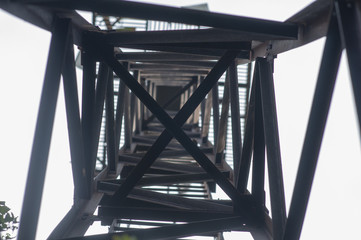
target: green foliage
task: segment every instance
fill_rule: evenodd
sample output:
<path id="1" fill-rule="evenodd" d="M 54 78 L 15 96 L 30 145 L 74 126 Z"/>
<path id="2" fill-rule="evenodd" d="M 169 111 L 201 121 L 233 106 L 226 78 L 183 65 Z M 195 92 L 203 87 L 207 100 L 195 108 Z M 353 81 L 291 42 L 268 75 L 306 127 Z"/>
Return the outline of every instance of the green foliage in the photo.
<path id="1" fill-rule="evenodd" d="M 11 209 L 5 205 L 5 201 L 0 201 L 0 234 L 1 240 L 3 240 L 12 239 L 16 237 L 12 235 L 17 228 L 18 228 L 17 223 L 18 225 L 18 217 L 15 217 L 13 213 L 10 211 Z M 3 232 L 6 235 L 2 235 Z"/>

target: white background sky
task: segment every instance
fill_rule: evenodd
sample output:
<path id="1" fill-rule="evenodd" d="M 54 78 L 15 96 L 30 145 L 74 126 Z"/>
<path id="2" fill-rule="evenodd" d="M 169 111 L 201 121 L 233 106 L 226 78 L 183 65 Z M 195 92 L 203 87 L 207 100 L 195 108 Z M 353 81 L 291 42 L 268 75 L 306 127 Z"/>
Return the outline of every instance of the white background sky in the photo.
<path id="1" fill-rule="evenodd" d="M 37 113 L 51 34 L 11 16 L 0 9 L 0 85 L 0 108 L 2 114 L 0 120 L 0 200 L 5 200 L 17 216 L 20 213 Z M 301 238 L 306 239 L 356 239 L 359 235 L 359 228 L 361 224 L 361 165 L 360 136 L 355 113 L 352 91 L 345 56 L 343 56 L 332 103 L 313 188 Z M 275 85 L 285 188 L 287 209 L 289 207 L 295 178 L 317 75 L 324 43 L 324 38 L 306 46 L 279 55 L 275 62 Z M 59 95 L 56 117 L 48 166 L 37 239 L 45 239 L 60 220 L 71 207 L 73 190 L 67 134 L 66 119 L 62 86 Z M 276 1 L 214 0 L 209 2 L 210 10 L 220 12 L 283 21 L 307 5 L 311 1 Z M 177 1 L 178 6 L 205 2 L 191 0 L 187 1 Z M 158 3 L 169 4 L 169 1 L 157 1 Z M 228 238 L 236 239 L 235 235 Z"/>

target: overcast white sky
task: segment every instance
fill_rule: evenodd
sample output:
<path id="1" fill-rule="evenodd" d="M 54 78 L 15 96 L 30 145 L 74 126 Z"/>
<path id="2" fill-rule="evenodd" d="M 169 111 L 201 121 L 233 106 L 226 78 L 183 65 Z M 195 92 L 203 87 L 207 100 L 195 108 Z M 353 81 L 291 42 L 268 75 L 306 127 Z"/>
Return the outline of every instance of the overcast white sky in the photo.
<path id="1" fill-rule="evenodd" d="M 19 216 L 21 207 L 37 112 L 46 63 L 50 38 L 50 34 L 21 20 L 15 18 L 0 10 L 0 67 L 1 71 L 0 106 L 2 114 L 0 121 L 0 170 L 0 200 L 5 200 L 15 213 Z M 335 91 L 310 201 L 301 239 L 355 239 L 359 234 L 361 207 L 361 165 L 360 136 L 355 115 L 353 99 L 346 61 L 343 56 Z M 324 38 L 304 47 L 279 55 L 275 62 L 275 84 L 286 199 L 287 208 L 289 207 L 308 116 L 324 42 Z M 70 208 L 72 204 L 73 191 L 63 94 L 62 87 L 59 96 L 56 117 L 48 166 L 37 239 L 45 239 Z M 209 2 L 210 10 L 221 12 L 283 21 L 309 3 L 311 1 L 258 1 L 214 0 Z M 177 5 L 188 5 L 205 1 L 176 1 Z M 168 5 L 169 1 L 156 1 Z M 236 239 L 232 236 L 228 239 Z"/>

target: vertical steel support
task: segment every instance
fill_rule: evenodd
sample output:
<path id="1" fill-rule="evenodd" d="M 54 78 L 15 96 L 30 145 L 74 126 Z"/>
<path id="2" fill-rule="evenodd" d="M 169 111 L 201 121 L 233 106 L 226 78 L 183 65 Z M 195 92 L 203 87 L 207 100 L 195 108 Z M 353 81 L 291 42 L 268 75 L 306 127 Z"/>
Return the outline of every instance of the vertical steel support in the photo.
<path id="1" fill-rule="evenodd" d="M 203 130 L 204 119 L 205 113 L 206 99 L 204 99 L 201 104 L 200 108 L 201 124 L 202 124 L 201 127 Z M 199 77 L 200 82 L 199 85 L 204 79 L 204 77 L 200 76 Z"/>
<path id="2" fill-rule="evenodd" d="M 252 174 L 252 194 L 256 200 L 259 204 L 264 205 L 265 203 L 264 189 L 265 167 L 265 142 L 263 120 L 263 115 L 260 84 L 260 80 L 258 77 L 257 80 L 254 84 L 256 85 L 255 88 L 256 90 L 255 95 L 255 116 L 254 139 L 254 144 Z"/>
<path id="3" fill-rule="evenodd" d="M 132 92 L 130 92 L 130 121 L 131 135 L 132 137 L 135 129 L 136 107 L 136 97 L 134 93 Z M 138 83 L 138 72 L 136 70 L 133 74 L 134 79 L 136 79 Z"/>
<path id="4" fill-rule="evenodd" d="M 153 84 L 153 89 L 152 87 L 153 92 L 151 96 L 154 98 L 152 99 L 157 99 L 157 86 L 156 82 L 151 83 Z"/>
<path id="5" fill-rule="evenodd" d="M 140 105 L 141 103 L 137 97 L 135 100 L 135 118 L 134 123 L 135 121 L 135 126 L 134 130 L 136 134 L 139 134 L 141 131 L 142 124 L 141 123 L 141 107 Z M 139 71 L 135 71 L 134 74 L 135 79 L 139 82 L 140 85 L 144 88 L 143 84 L 141 82 L 140 73 Z"/>
<path id="6" fill-rule="evenodd" d="M 146 86 L 145 88 L 148 93 L 151 93 L 151 86 L 150 81 L 145 79 L 144 82 L 145 80 L 145 86 Z M 144 122 L 147 119 L 148 119 L 149 115 L 149 111 L 143 104 L 144 114 Z M 143 122 L 143 128 L 145 125 Z"/>
<path id="7" fill-rule="evenodd" d="M 129 89 L 124 83 L 122 80 L 122 79 L 119 80 L 122 82 L 123 82 L 125 90 L 124 95 L 124 110 L 123 108 L 124 114 L 124 146 L 126 149 L 130 149 L 132 140 L 132 135 L 130 109 L 130 94 Z M 129 70 L 129 63 L 127 62 L 122 64 L 127 70 Z M 152 90 L 154 91 L 154 84 Z"/>
<path id="8" fill-rule="evenodd" d="M 84 148 L 81 125 L 79 105 L 77 85 L 75 65 L 74 58 L 74 52 L 72 44 L 69 44 L 66 50 L 66 57 L 65 62 L 63 68 L 63 80 L 65 100 L 67 117 L 68 131 L 70 150 L 72 165 L 73 178 L 74 184 L 74 195 L 75 199 L 83 198 L 90 198 L 90 187 L 87 183 L 87 177 L 89 174 L 87 171 L 86 164 L 84 156 Z"/>
<path id="9" fill-rule="evenodd" d="M 131 131 L 131 135 L 133 135 L 135 127 L 134 125 L 135 121 L 134 122 L 135 118 L 135 111 L 136 95 L 135 97 L 134 93 L 130 92 L 130 123 Z"/>
<path id="10" fill-rule="evenodd" d="M 250 62 L 249 64 L 248 62 L 247 69 L 247 81 L 246 86 L 247 84 L 246 89 L 247 89 L 246 94 L 246 106 L 248 106 L 250 94 L 250 88 L 251 78 L 252 62 Z"/>
<path id="11" fill-rule="evenodd" d="M 189 86 L 191 87 L 185 92 L 187 92 L 187 96 L 186 100 L 190 99 L 189 98 L 192 94 L 194 87 L 194 85 Z M 187 123 L 191 125 L 193 124 L 194 118 L 194 111 L 191 116 L 188 118 Z"/>
<path id="12" fill-rule="evenodd" d="M 122 127 L 123 116 L 124 110 L 124 102 L 125 90 L 125 86 L 123 82 L 121 81 L 119 81 L 119 85 L 117 99 L 116 113 L 115 126 L 115 132 L 116 148 L 118 152 L 119 147 Z"/>
<path id="13" fill-rule="evenodd" d="M 122 128 L 123 124 L 123 120 L 125 109 L 125 100 L 127 87 L 125 86 L 124 82 L 119 79 L 119 84 L 117 100 L 116 112 L 115 127 L 116 146 L 117 150 L 117 152 L 120 147 L 120 141 Z M 122 64 L 127 68 L 128 68 L 128 64 L 129 63 L 125 62 Z"/>
<path id="14" fill-rule="evenodd" d="M 113 72 L 109 70 L 108 75 L 107 87 L 106 96 L 106 109 L 105 107 L 106 115 L 106 131 L 107 153 L 107 157 L 109 169 L 110 171 L 115 172 L 116 170 L 117 161 L 118 157 L 116 146 L 115 133 L 114 112 L 114 93 Z"/>
<path id="15" fill-rule="evenodd" d="M 150 82 L 150 89 L 149 93 L 155 100 L 155 83 L 151 81 Z M 151 116 L 152 115 L 151 111 L 147 108 L 146 107 L 148 114 L 148 116 Z"/>
<path id="16" fill-rule="evenodd" d="M 180 107 L 182 108 L 185 102 L 184 98 L 185 100 L 185 93 L 182 93 L 180 97 Z"/>
<path id="17" fill-rule="evenodd" d="M 208 142 L 209 129 L 210 125 L 210 121 L 212 105 L 212 94 L 210 93 L 208 93 L 207 100 L 206 98 L 204 106 L 205 104 L 204 112 L 202 113 L 203 117 L 202 126 L 202 143 L 204 143 L 204 144 Z"/>
<path id="18" fill-rule="evenodd" d="M 336 17 L 332 15 L 330 22 L 322 60 L 319 71 L 317 83 L 308 123 L 302 151 L 291 203 L 287 222 L 284 236 L 284 240 L 294 240 L 299 239 L 301 232 L 313 181 L 324 131 L 330 106 L 341 55 L 341 42 Z"/>
<path id="19" fill-rule="evenodd" d="M 214 143 L 213 141 L 214 146 L 217 146 L 218 129 L 219 125 L 219 100 L 218 85 L 218 81 L 214 86 L 212 90 L 212 99 L 213 117 L 213 125 Z"/>
<path id="20" fill-rule="evenodd" d="M 140 101 L 139 100 L 140 111 L 139 109 L 140 113 L 140 120 L 139 118 L 140 124 L 139 122 L 140 127 L 140 131 L 144 130 L 143 129 L 145 117 L 145 111 L 144 104 Z M 146 89 L 146 84 L 144 78 L 141 77 L 140 79 L 142 87 L 145 89 Z"/>
<path id="21" fill-rule="evenodd" d="M 93 136 L 94 134 L 92 130 L 93 129 L 95 100 L 95 89 L 96 67 L 96 63 L 93 57 L 87 48 L 84 48 L 81 57 L 82 61 L 83 68 L 82 101 L 82 113 L 81 118 L 83 138 L 84 148 L 84 156 L 86 164 L 88 176 L 87 175 L 88 180 L 87 181 L 89 185 L 88 187 L 91 188 L 91 185 L 93 173 L 92 161 L 93 143 Z"/>
<path id="22" fill-rule="evenodd" d="M 71 24 L 69 19 L 56 19 L 53 26 L 53 32 L 50 47 L 42 92 L 36 126 L 29 166 L 28 174 L 22 209 L 19 230 L 17 239 L 22 240 L 31 240 L 35 239 L 43 190 L 50 145 L 58 94 L 60 82 L 60 78 L 65 58 L 67 46 L 69 44 L 71 31 L 70 28 Z"/>
<path id="23" fill-rule="evenodd" d="M 223 93 L 221 116 L 219 123 L 218 130 L 217 142 L 216 147 L 215 162 L 217 163 L 221 163 L 224 158 L 224 153 L 226 146 L 227 129 L 228 125 L 228 116 L 229 108 L 230 94 L 229 89 L 230 81 L 229 70 L 227 70 L 224 88 Z"/>
<path id="24" fill-rule="evenodd" d="M 256 82 L 258 82 L 259 74 L 258 65 L 256 65 L 254 70 L 252 87 L 251 91 L 250 100 L 248 106 L 246 117 L 245 131 L 244 138 L 244 143 L 242 151 L 241 161 L 239 167 L 238 179 L 236 179 L 236 185 L 238 190 L 242 193 L 246 193 L 249 175 L 251 162 L 252 152 L 254 144 L 254 132 L 255 110 L 255 102 Z"/>
<path id="25" fill-rule="evenodd" d="M 269 179 L 271 204 L 273 223 L 273 235 L 275 240 L 281 240 L 282 238 L 286 222 L 286 212 L 283 179 L 281 157 L 279 139 L 277 116 L 272 69 L 271 62 L 263 58 L 257 58 L 257 64 L 259 64 L 260 84 L 263 115 L 264 132 L 267 149 L 267 158 Z"/>
<path id="26" fill-rule="evenodd" d="M 150 80 L 146 81 L 148 82 L 147 92 L 153 96 L 153 89 L 154 85 Z M 147 119 L 150 117 L 151 113 L 148 108 L 145 107 L 146 116 L 146 120 Z M 147 124 L 143 125 L 143 126 L 147 126 L 145 125 Z"/>
<path id="27" fill-rule="evenodd" d="M 343 44 L 346 49 L 349 67 L 353 89 L 356 108 L 358 116 L 359 125 L 361 128 L 361 65 L 360 67 L 361 59 L 361 23 L 360 25 L 361 17 L 361 4 L 357 1 L 353 1 L 335 0 L 335 7 L 337 14 L 339 30 L 341 35 L 341 39 Z"/>
<path id="28" fill-rule="evenodd" d="M 129 89 L 126 85 L 125 87 L 124 102 L 124 146 L 126 149 L 130 149 L 132 140 L 131 118 L 130 107 L 130 94 Z"/>
<path id="29" fill-rule="evenodd" d="M 201 103 L 197 108 L 194 113 L 193 121 L 193 125 L 196 126 L 198 126 L 200 115 L 201 107 Z M 200 76 L 196 76 L 192 78 L 195 80 L 194 87 L 192 93 L 193 94 L 196 89 L 197 89 L 200 84 L 201 80 L 200 82 Z"/>
<path id="30" fill-rule="evenodd" d="M 240 117 L 239 94 L 238 81 L 237 64 L 235 60 L 229 67 L 230 86 L 229 91 L 230 89 L 231 112 L 232 132 L 233 159 L 233 166 L 235 177 L 235 179 L 238 179 L 238 172 L 241 159 L 242 151 L 242 140 L 241 136 Z"/>
<path id="31" fill-rule="evenodd" d="M 184 93 L 184 102 L 186 103 L 190 97 L 191 93 L 191 91 L 190 91 L 192 87 L 192 84 Z M 189 117 L 186 122 L 186 124 L 190 124 L 192 121 L 192 117 L 194 112 L 192 112 L 192 113 Z"/>
<path id="32" fill-rule="evenodd" d="M 100 62 L 99 67 L 97 82 L 95 96 L 95 102 L 94 107 L 92 128 L 86 131 L 92 132 L 92 140 L 91 158 L 89 162 L 91 163 L 91 181 L 93 181 L 94 173 L 96 164 L 96 160 L 98 148 L 101 126 L 105 99 L 107 87 L 107 83 L 109 78 L 109 68 L 104 62 Z"/>

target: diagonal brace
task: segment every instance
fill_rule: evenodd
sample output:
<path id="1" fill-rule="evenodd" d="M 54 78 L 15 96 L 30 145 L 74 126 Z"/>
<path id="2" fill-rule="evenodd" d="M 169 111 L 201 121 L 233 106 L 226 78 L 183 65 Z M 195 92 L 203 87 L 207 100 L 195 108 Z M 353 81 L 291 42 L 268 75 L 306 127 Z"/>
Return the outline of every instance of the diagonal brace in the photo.
<path id="1" fill-rule="evenodd" d="M 156 102 L 149 94 L 129 73 L 115 58 L 113 55 L 107 54 L 105 57 L 106 62 L 112 67 L 114 71 L 124 82 L 137 96 L 157 117 L 162 124 L 167 128 L 167 140 L 171 141 L 172 134 L 194 158 L 215 180 L 232 200 L 239 200 L 240 194 L 228 180 L 208 158 L 188 137 L 183 131 L 179 125 L 182 123 L 181 118 L 186 120 L 188 117 L 183 114 L 178 113 L 179 118 L 172 120 L 169 116 Z M 231 51 L 226 53 L 224 58 L 232 61 L 237 55 L 237 51 Z M 120 191 L 117 191 L 116 196 L 121 196 Z M 203 98 L 194 106 L 197 107 Z M 159 137 L 155 143 L 160 142 Z M 187 102 L 192 102 L 190 98 Z M 182 109 L 185 108 L 186 104 Z"/>
<path id="2" fill-rule="evenodd" d="M 331 15 L 326 41 L 323 52 L 322 60 L 320 66 L 313 100 L 302 150 L 298 169 L 291 202 L 287 221 L 283 240 L 291 240 L 300 238 L 301 233 L 313 182 L 317 165 L 320 150 L 332 98 L 342 51 L 342 45 L 337 20 L 335 15 Z"/>
<path id="3" fill-rule="evenodd" d="M 185 122 L 192 113 L 197 106 L 202 100 L 221 76 L 227 68 L 229 64 L 235 57 L 229 53 L 222 57 L 204 80 L 197 90 L 194 93 L 175 117 L 174 119 L 177 123 L 181 125 L 185 123 Z M 117 192 L 116 194 L 119 198 L 127 196 L 132 189 L 145 173 L 146 171 L 153 163 L 170 141 L 171 141 L 172 137 L 165 129 L 157 140 L 144 156 L 141 161 L 130 174 Z"/>
<path id="4" fill-rule="evenodd" d="M 56 19 L 54 23 L 46 70 L 44 80 L 41 96 L 38 114 L 31 155 L 23 203 L 19 230 L 17 240 L 27 239 L 31 240 L 35 239 L 38 221 L 45 178 L 51 139 L 58 95 L 61 74 L 65 59 L 67 46 L 70 44 L 71 28 L 71 23 L 69 19 Z"/>

